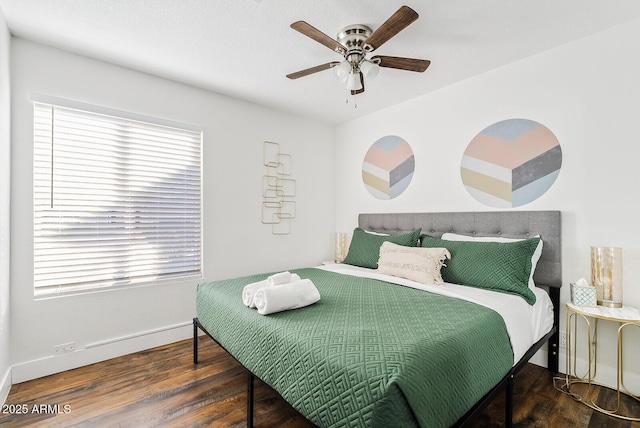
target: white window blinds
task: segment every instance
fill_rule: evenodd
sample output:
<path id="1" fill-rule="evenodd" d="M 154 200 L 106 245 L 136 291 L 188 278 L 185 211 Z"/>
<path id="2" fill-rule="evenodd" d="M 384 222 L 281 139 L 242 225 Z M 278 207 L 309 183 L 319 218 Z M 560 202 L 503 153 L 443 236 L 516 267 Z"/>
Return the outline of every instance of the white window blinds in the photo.
<path id="1" fill-rule="evenodd" d="M 35 296 L 133 284 L 167 278 L 177 278 L 201 274 L 201 132 L 36 102 L 34 106 L 34 276 Z"/>

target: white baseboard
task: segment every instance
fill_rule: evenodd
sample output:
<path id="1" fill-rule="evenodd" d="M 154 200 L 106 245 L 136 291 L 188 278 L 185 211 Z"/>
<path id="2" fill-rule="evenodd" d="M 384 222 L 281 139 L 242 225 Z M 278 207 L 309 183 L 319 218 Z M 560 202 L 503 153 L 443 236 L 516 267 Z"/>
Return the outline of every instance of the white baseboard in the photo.
<path id="1" fill-rule="evenodd" d="M 8 367 L 6 372 L 0 381 L 0 403 L 4 404 L 5 403 L 9 393 L 12 385 L 11 381 L 12 377 L 12 368 Z"/>
<path id="2" fill-rule="evenodd" d="M 140 351 L 190 338 L 193 336 L 192 321 L 147 331 L 143 331 L 129 335 L 89 344 L 72 352 L 54 356 L 54 355 L 14 365 L 10 371 L 11 385 L 38 378 L 91 364 Z"/>
<path id="3" fill-rule="evenodd" d="M 617 382 L 617 367 L 606 365 L 599 363 L 596 371 L 597 375 L 594 380 L 597 383 L 616 390 Z M 624 384 L 627 389 L 636 396 L 640 395 L 640 374 L 631 372 L 627 370 L 623 373 L 624 379 Z M 566 357 L 566 348 L 560 348 L 559 357 L 559 372 L 565 374 L 567 370 Z M 587 368 L 587 360 L 581 358 L 577 358 L 576 365 L 579 369 L 577 374 L 580 376 L 586 376 Z"/>
<path id="4" fill-rule="evenodd" d="M 57 356 L 49 356 L 39 359 L 17 364 L 9 368 L 0 381 L 0 402 L 4 403 L 9 393 L 11 385 L 65 371 L 117 357 L 190 338 L 193 336 L 192 321 L 132 334 L 86 345 L 82 348 Z M 596 381 L 601 384 L 615 388 L 617 381 L 617 373 L 616 368 L 603 365 L 598 365 Z M 624 373 L 625 386 L 636 395 L 640 395 L 640 375 L 633 373 Z M 529 362 L 547 368 L 547 351 L 543 348 L 532 357 Z M 559 373 L 566 373 L 566 354 L 564 348 L 559 348 Z M 586 367 L 586 360 L 577 359 L 578 367 Z"/>
<path id="5" fill-rule="evenodd" d="M 597 371 L 596 382 L 616 390 L 617 382 L 617 367 L 602 364 L 598 364 Z M 640 395 L 640 374 L 633 373 L 627 370 L 624 374 L 624 384 L 627 389 L 636 396 Z M 529 362 L 545 368 L 548 368 L 547 344 L 529 360 Z M 559 350 L 559 357 L 558 372 L 564 375 L 566 372 L 566 349 L 561 347 Z M 577 365 L 580 369 L 578 375 L 582 376 L 586 374 L 587 363 L 586 360 L 578 358 Z"/>
<path id="6" fill-rule="evenodd" d="M 548 355 L 546 345 L 545 346 L 537 351 L 529 361 L 529 363 L 535 364 L 542 367 L 547 368 L 548 368 Z"/>

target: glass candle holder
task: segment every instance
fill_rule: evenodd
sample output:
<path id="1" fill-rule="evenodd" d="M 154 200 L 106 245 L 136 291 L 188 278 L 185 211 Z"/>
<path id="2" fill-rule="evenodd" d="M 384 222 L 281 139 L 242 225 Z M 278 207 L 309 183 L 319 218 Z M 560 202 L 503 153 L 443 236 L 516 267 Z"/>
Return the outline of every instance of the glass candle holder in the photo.
<path id="1" fill-rule="evenodd" d="M 591 247 L 591 275 L 592 285 L 596 287 L 597 301 L 598 305 L 607 307 L 616 308 L 622 307 L 622 249 L 617 247 Z"/>
<path id="2" fill-rule="evenodd" d="M 346 243 L 347 237 L 345 232 L 335 232 L 335 240 L 334 259 L 335 263 L 342 263 L 346 255 Z"/>

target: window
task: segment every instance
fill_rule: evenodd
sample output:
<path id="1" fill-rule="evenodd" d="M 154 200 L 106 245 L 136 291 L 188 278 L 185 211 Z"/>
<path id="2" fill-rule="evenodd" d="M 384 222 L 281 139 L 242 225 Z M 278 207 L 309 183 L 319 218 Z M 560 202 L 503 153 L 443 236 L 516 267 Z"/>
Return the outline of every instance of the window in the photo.
<path id="1" fill-rule="evenodd" d="M 91 111 L 39 102 L 34 102 L 34 278 L 35 296 L 40 296 L 129 285 L 170 278 L 181 278 L 201 274 L 201 131 L 191 127 L 140 120 L 135 116 L 98 108 Z"/>

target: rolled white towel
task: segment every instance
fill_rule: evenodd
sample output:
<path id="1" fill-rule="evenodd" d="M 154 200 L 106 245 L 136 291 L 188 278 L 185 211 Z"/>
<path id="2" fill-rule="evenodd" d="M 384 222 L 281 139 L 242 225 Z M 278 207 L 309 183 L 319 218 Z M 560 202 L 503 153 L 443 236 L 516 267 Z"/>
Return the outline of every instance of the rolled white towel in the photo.
<path id="1" fill-rule="evenodd" d="M 269 276 L 266 280 L 264 280 L 248 284 L 243 288 L 242 297 L 243 303 L 250 308 L 256 308 L 254 301 L 256 291 L 263 287 L 277 285 L 294 281 L 299 281 L 300 279 L 299 275 L 288 272 L 283 272 Z M 286 278 L 287 282 L 283 282 Z"/>
<path id="2" fill-rule="evenodd" d="M 271 275 L 267 279 L 270 285 L 278 285 L 288 283 L 294 281 L 300 280 L 300 277 L 296 274 L 292 274 L 287 271 Z"/>
<path id="3" fill-rule="evenodd" d="M 267 279 L 260 281 L 248 284 L 244 287 L 242 293 L 242 297 L 243 303 L 247 306 L 251 308 L 255 308 L 255 301 L 254 303 L 256 293 L 259 289 L 270 285 Z"/>
<path id="4" fill-rule="evenodd" d="M 261 288 L 255 294 L 254 301 L 259 314 L 265 315 L 287 310 L 301 308 L 312 304 L 320 300 L 320 295 L 314 283 L 309 279 L 303 279 L 276 286 L 269 286 Z"/>

